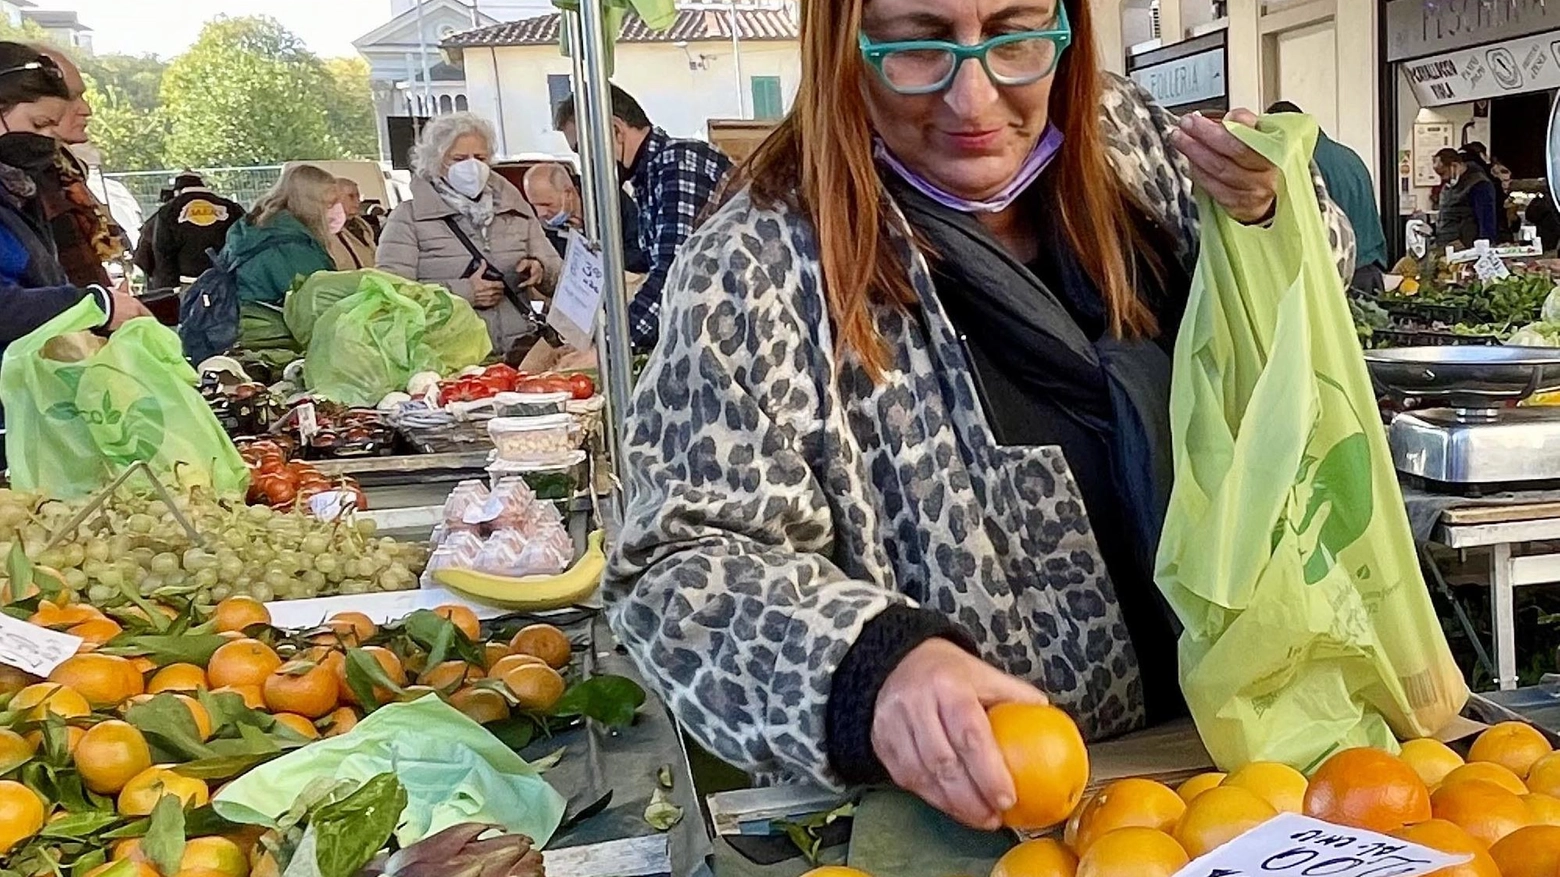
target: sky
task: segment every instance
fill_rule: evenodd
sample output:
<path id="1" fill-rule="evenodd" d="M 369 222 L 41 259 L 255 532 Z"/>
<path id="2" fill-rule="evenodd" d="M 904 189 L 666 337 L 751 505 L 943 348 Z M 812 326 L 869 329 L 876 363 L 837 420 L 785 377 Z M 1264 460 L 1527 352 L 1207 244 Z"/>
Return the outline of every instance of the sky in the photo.
<path id="1" fill-rule="evenodd" d="M 390 0 L 33 0 L 39 9 L 64 9 L 77 11 L 83 23 L 92 28 L 95 49 L 100 53 L 154 54 L 166 58 L 179 54 L 195 40 L 204 22 L 217 15 L 271 15 L 304 40 L 315 53 L 327 57 L 355 55 L 351 42 L 390 18 Z"/>

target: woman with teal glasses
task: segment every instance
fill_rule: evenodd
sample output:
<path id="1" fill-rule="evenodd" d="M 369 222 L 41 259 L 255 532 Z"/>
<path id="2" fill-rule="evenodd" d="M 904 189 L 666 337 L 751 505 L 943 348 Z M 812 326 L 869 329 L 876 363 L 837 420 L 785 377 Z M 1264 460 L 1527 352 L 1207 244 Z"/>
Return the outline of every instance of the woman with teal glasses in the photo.
<path id="1" fill-rule="evenodd" d="M 1280 198 L 1276 170 L 1221 126 L 1197 116 L 1176 120 L 1128 82 L 1099 72 L 1087 0 L 835 0 L 802 5 L 802 82 L 793 111 L 744 168 L 743 184 L 688 242 L 667 283 L 660 345 L 639 382 L 627 440 L 630 506 L 606 582 L 614 630 L 691 735 L 716 754 L 764 779 L 808 779 L 832 785 L 893 781 L 968 824 L 991 829 L 1014 800 L 1013 782 L 996 750 L 984 708 L 1006 701 L 1056 702 L 1096 741 L 1179 715 L 1174 622 L 1152 583 L 1152 564 L 1169 487 L 1168 395 L 1171 355 L 1199 243 L 1194 185 L 1242 222 L 1263 223 Z M 1342 276 L 1352 274 L 1352 236 L 1340 213 L 1323 197 Z"/>

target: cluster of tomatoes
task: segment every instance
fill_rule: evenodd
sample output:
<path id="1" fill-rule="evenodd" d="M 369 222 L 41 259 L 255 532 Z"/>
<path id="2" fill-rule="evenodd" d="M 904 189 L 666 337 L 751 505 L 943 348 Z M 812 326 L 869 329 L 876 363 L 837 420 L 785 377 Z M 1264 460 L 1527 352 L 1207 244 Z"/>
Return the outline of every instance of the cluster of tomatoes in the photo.
<path id="1" fill-rule="evenodd" d="M 288 460 L 289 453 L 282 443 L 266 439 L 242 444 L 238 450 L 250 469 L 251 481 L 247 499 L 251 505 L 267 505 L 280 510 L 307 503 L 316 496 L 333 491 L 349 493 L 358 511 L 368 509 L 366 496 L 357 482 L 351 478 L 329 479 L 314 466 L 300 460 Z"/>
<path id="2" fill-rule="evenodd" d="M 481 373 L 440 381 L 438 385 L 440 406 L 456 402 L 470 402 L 488 399 L 503 393 L 515 392 L 527 394 L 568 393 L 575 399 L 588 399 L 595 395 L 596 387 L 592 378 L 582 374 L 567 376 L 548 374 L 532 376 L 501 363 L 487 367 Z"/>

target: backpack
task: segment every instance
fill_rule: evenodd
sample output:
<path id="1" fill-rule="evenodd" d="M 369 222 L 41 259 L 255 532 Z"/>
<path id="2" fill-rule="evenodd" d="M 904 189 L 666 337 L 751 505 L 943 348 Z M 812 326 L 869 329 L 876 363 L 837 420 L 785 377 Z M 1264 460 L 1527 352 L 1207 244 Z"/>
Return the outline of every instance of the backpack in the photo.
<path id="1" fill-rule="evenodd" d="M 213 266 L 200 275 L 185 292 L 180 303 L 178 332 L 186 359 L 197 364 L 208 358 L 225 353 L 238 341 L 240 324 L 237 273 L 239 266 L 248 259 L 231 258 L 225 251 L 207 250 Z"/>

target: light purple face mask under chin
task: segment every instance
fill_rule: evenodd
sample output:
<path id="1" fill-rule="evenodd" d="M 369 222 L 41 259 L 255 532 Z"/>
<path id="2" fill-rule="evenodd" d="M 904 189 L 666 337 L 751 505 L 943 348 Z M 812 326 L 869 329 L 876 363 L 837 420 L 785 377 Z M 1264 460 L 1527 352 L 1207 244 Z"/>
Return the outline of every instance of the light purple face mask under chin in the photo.
<path id="1" fill-rule="evenodd" d="M 1013 179 L 990 199 L 973 201 L 946 192 L 907 167 L 891 153 L 881 140 L 874 141 L 875 157 L 891 169 L 908 184 L 932 200 L 948 208 L 965 213 L 1000 213 L 1012 205 L 1035 181 L 1054 159 L 1063 144 L 1063 134 L 1059 129 L 1048 123 L 1045 131 Z"/>

